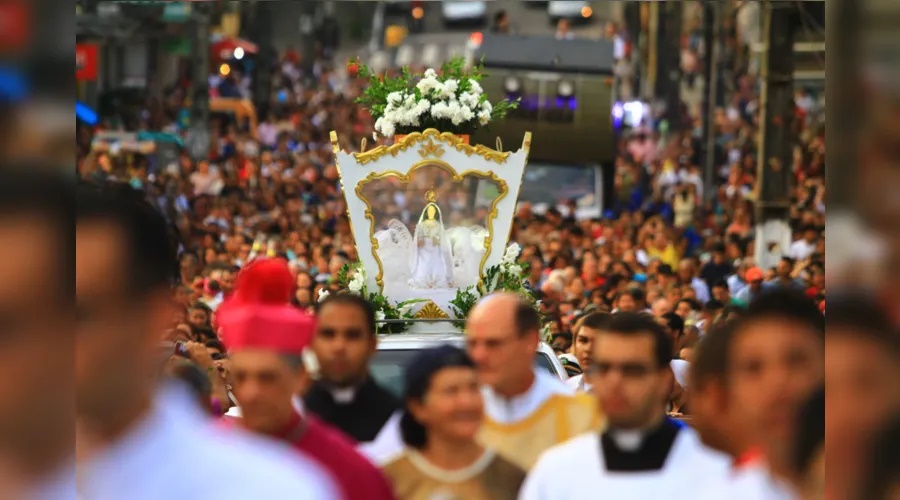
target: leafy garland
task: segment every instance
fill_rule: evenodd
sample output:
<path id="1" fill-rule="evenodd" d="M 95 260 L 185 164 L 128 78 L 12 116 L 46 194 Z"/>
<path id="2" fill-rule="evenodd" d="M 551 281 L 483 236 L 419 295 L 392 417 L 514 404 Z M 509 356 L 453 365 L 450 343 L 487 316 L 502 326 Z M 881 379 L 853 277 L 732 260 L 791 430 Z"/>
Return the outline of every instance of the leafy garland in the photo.
<path id="1" fill-rule="evenodd" d="M 465 318 L 476 304 L 482 297 L 495 292 L 509 292 L 519 294 L 527 301 L 540 313 L 540 303 L 530 289 L 525 286 L 525 281 L 528 275 L 528 265 L 516 261 L 521 251 L 520 246 L 514 242 L 508 246 L 500 263 L 486 269 L 482 283 L 477 287 L 471 286 L 465 289 L 459 289 L 455 297 L 450 302 L 452 312 L 459 318 Z"/>
<path id="2" fill-rule="evenodd" d="M 376 333 L 395 334 L 405 332 L 412 323 L 408 322 L 384 323 L 384 320 L 411 320 L 415 318 L 412 312 L 413 306 L 418 303 L 427 302 L 427 299 L 414 299 L 393 303 L 380 293 L 370 292 L 365 284 L 366 274 L 362 265 L 359 261 L 345 264 L 337 274 L 336 281 L 340 287 L 350 293 L 359 295 L 367 299 L 374 307 L 376 319 Z M 330 293 L 322 290 L 319 295 L 318 301 L 323 301 Z"/>
<path id="3" fill-rule="evenodd" d="M 485 75 L 483 63 L 479 62 L 468 72 L 464 57 L 455 57 L 442 65 L 439 71 L 430 68 L 421 73 L 413 72 L 407 67 L 403 67 L 399 75 L 393 78 L 375 72 L 368 66 L 357 61 L 351 62 L 349 66 L 362 78 L 368 80 L 368 85 L 356 102 L 366 106 L 375 121 L 375 131 L 386 137 L 434 128 L 444 132 L 467 134 L 482 126 L 505 117 L 508 112 L 518 107 L 518 100 L 512 101 L 506 99 L 492 104 L 479 83 Z"/>
<path id="4" fill-rule="evenodd" d="M 516 262 L 521 250 L 518 244 L 510 243 L 500 263 L 490 267 L 485 271 L 483 280 L 478 287 L 472 286 L 458 290 L 454 298 L 449 302 L 451 311 L 458 318 L 465 318 L 481 298 L 495 292 L 509 292 L 519 294 L 540 313 L 540 302 L 525 284 L 528 273 L 528 265 Z M 376 333 L 396 334 L 405 332 L 411 326 L 412 322 L 383 323 L 384 320 L 414 320 L 413 308 L 415 304 L 428 302 L 428 299 L 412 299 L 394 303 L 382 294 L 369 291 L 365 283 L 367 273 L 359 261 L 346 264 L 341 268 L 336 277 L 337 284 L 348 293 L 353 293 L 364 297 L 372 303 L 376 313 Z M 326 291 L 321 291 L 317 300 L 321 301 L 330 294 Z"/>

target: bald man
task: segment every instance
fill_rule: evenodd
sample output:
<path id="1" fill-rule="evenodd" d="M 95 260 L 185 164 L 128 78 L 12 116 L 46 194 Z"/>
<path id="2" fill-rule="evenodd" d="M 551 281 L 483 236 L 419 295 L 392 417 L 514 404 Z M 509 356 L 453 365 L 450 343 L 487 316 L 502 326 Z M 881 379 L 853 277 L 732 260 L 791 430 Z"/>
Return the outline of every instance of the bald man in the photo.
<path id="1" fill-rule="evenodd" d="M 475 363 L 482 383 L 485 408 L 485 420 L 480 433 L 480 439 L 484 445 L 497 451 L 524 469 L 530 469 L 543 451 L 581 433 L 599 428 L 600 413 L 593 399 L 584 394 L 574 395 L 566 384 L 543 371 L 535 368 L 535 355 L 540 342 L 540 317 L 534 308 L 515 294 L 501 293 L 485 297 L 471 312 L 467 320 L 467 343 L 468 353 Z"/>

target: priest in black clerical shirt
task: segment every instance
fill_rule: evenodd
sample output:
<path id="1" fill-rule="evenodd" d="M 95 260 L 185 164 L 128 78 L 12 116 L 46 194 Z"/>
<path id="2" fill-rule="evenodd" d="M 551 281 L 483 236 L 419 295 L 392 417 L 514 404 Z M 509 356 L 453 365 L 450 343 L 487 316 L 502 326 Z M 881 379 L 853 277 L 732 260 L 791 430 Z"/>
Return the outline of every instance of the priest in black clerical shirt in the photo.
<path id="1" fill-rule="evenodd" d="M 729 498 L 729 461 L 725 456 L 704 446 L 695 432 L 685 425 L 666 416 L 665 406 L 672 390 L 673 376 L 669 363 L 672 351 L 670 338 L 652 317 L 639 313 L 616 313 L 606 326 L 595 334 L 592 361 L 586 376 L 607 419 L 608 426 L 604 432 L 585 434 L 546 451 L 531 470 L 520 493 L 520 500 L 571 500 L 601 498 L 646 500 L 669 498 L 694 498 L 695 494 L 714 487 L 721 498 Z"/>
<path id="2" fill-rule="evenodd" d="M 389 418 L 402 407 L 401 402 L 387 390 L 381 387 L 370 377 L 368 368 L 371 357 L 375 354 L 377 345 L 375 330 L 375 313 L 371 304 L 360 296 L 348 293 L 339 293 L 327 297 L 317 305 L 317 328 L 312 347 L 320 366 L 320 376 L 304 397 L 304 407 L 360 443 L 372 442 Z"/>

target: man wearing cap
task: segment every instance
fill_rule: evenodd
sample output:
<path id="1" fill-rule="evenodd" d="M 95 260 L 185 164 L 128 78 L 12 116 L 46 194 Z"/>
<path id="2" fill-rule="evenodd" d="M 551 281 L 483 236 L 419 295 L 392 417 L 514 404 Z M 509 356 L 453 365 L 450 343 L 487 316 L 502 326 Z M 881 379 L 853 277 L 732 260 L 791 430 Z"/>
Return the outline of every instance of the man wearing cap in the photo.
<path id="1" fill-rule="evenodd" d="M 284 441 L 318 462 L 329 472 L 340 489 L 344 499 L 389 500 L 393 498 L 391 488 L 379 470 L 355 450 L 355 445 L 339 431 L 310 415 L 304 414 L 297 410 L 294 403 L 295 396 L 304 392 L 310 380 L 303 363 L 303 352 L 310 343 L 315 329 L 315 318 L 289 306 L 249 304 L 239 309 L 231 309 L 221 324 L 223 340 L 230 350 L 234 393 L 241 405 L 242 419 L 236 421 L 244 428 Z"/>
<path id="2" fill-rule="evenodd" d="M 749 304 L 763 291 L 764 273 L 760 268 L 755 266 L 748 269 L 745 274 L 745 279 L 748 285 L 735 294 L 735 299 L 745 305 Z"/>

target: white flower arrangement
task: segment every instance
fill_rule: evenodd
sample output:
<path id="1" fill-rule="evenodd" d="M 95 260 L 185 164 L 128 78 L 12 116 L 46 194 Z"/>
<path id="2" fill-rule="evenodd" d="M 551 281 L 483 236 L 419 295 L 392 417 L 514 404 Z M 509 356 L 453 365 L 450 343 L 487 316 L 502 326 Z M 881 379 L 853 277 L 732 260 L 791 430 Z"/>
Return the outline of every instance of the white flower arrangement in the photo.
<path id="1" fill-rule="evenodd" d="M 400 322 L 385 324 L 384 320 L 408 320 L 415 319 L 412 310 L 415 304 L 428 301 L 424 299 L 415 299 L 394 303 L 378 292 L 369 292 L 365 283 L 367 276 L 364 268 L 360 262 L 354 262 L 343 267 L 337 275 L 337 284 L 349 292 L 364 297 L 371 302 L 375 310 L 376 328 L 376 333 L 402 333 L 409 327 L 409 323 Z M 324 300 L 328 295 L 328 291 L 322 291 L 319 296 L 319 301 Z"/>
<path id="2" fill-rule="evenodd" d="M 503 100 L 494 105 L 489 101 L 479 81 L 483 76 L 483 64 L 476 65 L 471 72 L 466 72 L 464 58 L 455 58 L 441 66 L 440 72 L 431 68 L 420 74 L 414 74 L 404 67 L 399 77 L 391 78 L 376 74 L 366 66 L 356 63 L 351 63 L 358 67 L 359 76 L 370 80 L 367 88 L 357 102 L 368 105 L 375 122 L 376 133 L 387 138 L 428 128 L 435 128 L 443 132 L 468 133 L 495 120 L 503 118 L 510 110 L 517 107 L 518 101 Z"/>
<path id="3" fill-rule="evenodd" d="M 521 253 L 521 247 L 513 241 L 506 249 L 500 263 L 485 270 L 481 286 L 477 287 L 470 287 L 464 290 L 458 290 L 456 296 L 450 303 L 454 313 L 457 317 L 464 318 L 480 298 L 491 293 L 503 291 L 507 292 L 518 293 L 528 300 L 539 312 L 540 302 L 525 285 L 528 269 L 527 264 L 520 264 L 517 260 Z"/>

